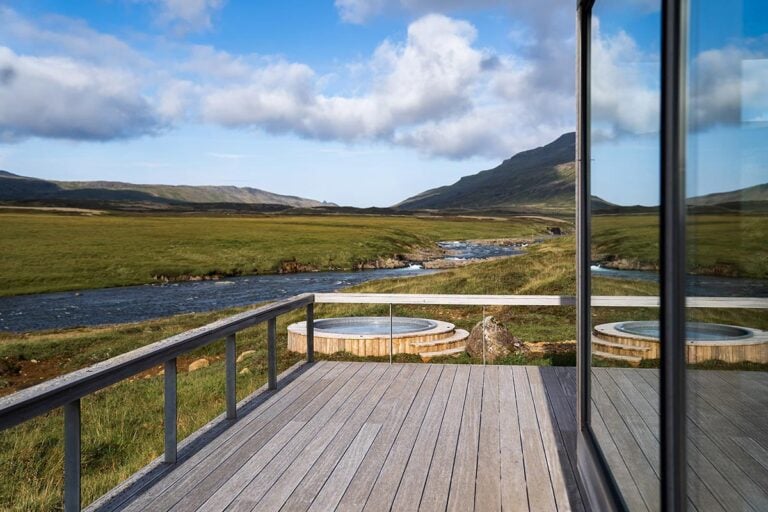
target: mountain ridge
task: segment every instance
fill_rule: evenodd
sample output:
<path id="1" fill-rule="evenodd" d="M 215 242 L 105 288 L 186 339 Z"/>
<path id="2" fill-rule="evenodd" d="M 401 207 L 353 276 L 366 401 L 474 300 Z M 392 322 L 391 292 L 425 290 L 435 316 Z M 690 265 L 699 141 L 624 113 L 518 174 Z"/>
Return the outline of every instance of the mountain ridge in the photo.
<path id="1" fill-rule="evenodd" d="M 518 153 L 502 162 L 499 166 L 463 177 L 451 185 L 434 188 L 408 198 L 397 204 L 395 208 L 406 210 L 417 209 L 480 209 L 501 208 L 574 209 L 575 185 L 575 132 L 570 132 L 562 135 L 549 144 Z"/>
<path id="2" fill-rule="evenodd" d="M 573 212 L 575 208 L 575 163 L 576 149 L 575 132 L 568 132 L 546 145 L 518 153 L 504 161 L 496 167 L 465 176 L 452 184 L 431 189 L 405 199 L 393 207 L 399 210 L 458 210 L 559 211 Z M 768 211 L 768 183 L 736 190 L 693 197 L 687 200 L 689 206 L 703 213 L 709 211 Z M 596 196 L 592 196 L 592 210 L 596 213 L 644 213 L 657 211 L 659 206 L 618 205 Z"/>
<path id="3" fill-rule="evenodd" d="M 198 186 L 187 185 L 139 184 L 115 181 L 65 181 L 47 180 L 19 175 L 0 169 L 0 201 L 44 201 L 48 200 L 145 202 L 150 203 L 173 204 L 222 203 L 220 204 L 277 205 L 301 208 L 308 208 L 324 206 L 336 206 L 332 203 L 290 195 L 279 194 L 251 187 L 221 186 L 208 185 Z"/>

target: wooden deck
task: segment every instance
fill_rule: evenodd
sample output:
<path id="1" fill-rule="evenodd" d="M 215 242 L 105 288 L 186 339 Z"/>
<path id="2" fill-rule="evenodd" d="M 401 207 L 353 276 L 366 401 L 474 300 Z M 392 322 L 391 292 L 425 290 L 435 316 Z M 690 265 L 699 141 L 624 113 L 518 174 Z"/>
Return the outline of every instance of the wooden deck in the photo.
<path id="1" fill-rule="evenodd" d="M 103 511 L 275 510 L 292 511 L 362 510 L 543 511 L 586 510 L 576 475 L 575 433 L 575 368 L 321 362 L 295 370 L 276 393 L 259 392 L 237 421 L 225 422 L 204 441 L 181 452 L 179 464 L 159 467 L 143 475 L 119 493 L 91 508 Z M 768 510 L 768 433 L 764 419 L 768 404 L 768 378 L 761 372 L 689 371 L 689 507 L 698 511 Z M 593 426 L 630 511 L 659 511 L 658 371 L 653 369 L 597 368 L 593 370 Z"/>
<path id="2" fill-rule="evenodd" d="M 340 510 L 479 510 L 550 511 L 585 510 L 575 476 L 575 369 L 529 367 L 321 362 L 309 366 L 297 377 L 178 464 L 146 486 L 134 486 L 100 509 L 133 511 L 200 510 L 317 511 Z"/>
<path id="3" fill-rule="evenodd" d="M 768 511 L 768 429 L 765 424 L 768 407 L 768 375 L 764 372 L 688 370 L 688 504 L 691 511 Z M 633 511 L 659 511 L 659 372 L 653 369 L 593 368 L 593 404 L 592 425 L 629 509 Z"/>

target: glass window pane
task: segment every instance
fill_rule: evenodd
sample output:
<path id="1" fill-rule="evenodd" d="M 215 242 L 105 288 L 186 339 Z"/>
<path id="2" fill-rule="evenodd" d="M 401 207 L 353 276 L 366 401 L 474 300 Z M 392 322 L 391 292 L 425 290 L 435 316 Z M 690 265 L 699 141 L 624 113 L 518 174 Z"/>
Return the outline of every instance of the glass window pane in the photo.
<path id="1" fill-rule="evenodd" d="M 628 0 L 598 0 L 594 7 L 591 46 L 591 125 L 592 239 L 592 295 L 658 297 L 659 239 L 659 204 L 660 16 L 658 4 Z M 660 510 L 659 372 L 658 308 L 610 305 L 599 307 L 593 306 L 591 426 L 616 483 L 629 510 Z"/>
<path id="2" fill-rule="evenodd" d="M 689 506 L 698 510 L 768 510 L 768 332 L 768 312 L 763 308 L 738 307 L 768 302 L 768 3 L 763 0 L 734 0 L 727 2 L 691 0 L 688 69 L 688 134 L 687 193 L 688 213 L 686 230 L 688 302 L 686 351 L 688 365 L 687 382 L 688 488 Z M 724 297 L 727 301 L 724 307 L 696 307 L 700 297 Z"/>

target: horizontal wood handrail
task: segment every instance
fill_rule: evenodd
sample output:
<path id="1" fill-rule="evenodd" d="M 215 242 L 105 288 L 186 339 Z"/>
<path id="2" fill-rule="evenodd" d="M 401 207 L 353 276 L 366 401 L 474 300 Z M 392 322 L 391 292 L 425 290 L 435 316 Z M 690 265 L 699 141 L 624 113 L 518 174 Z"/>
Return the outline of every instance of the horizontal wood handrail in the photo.
<path id="1" fill-rule="evenodd" d="M 198 348 L 202 347 L 245 329 L 314 303 L 313 294 L 303 294 L 273 303 L 219 320 L 210 324 L 188 331 L 117 356 L 88 367 L 55 378 L 0 399 L 0 429 L 12 427 L 78 399 Z"/>
<path id="2" fill-rule="evenodd" d="M 406 305 L 445 305 L 508 306 L 575 306 L 575 296 L 543 295 L 474 295 L 440 294 L 386 294 L 364 293 L 315 293 L 315 303 L 338 304 L 383 304 Z M 768 309 L 768 298 L 734 297 L 689 297 L 686 302 L 689 308 L 725 308 Z M 596 307 L 659 307 L 659 298 L 655 296 L 592 296 L 592 305 Z"/>

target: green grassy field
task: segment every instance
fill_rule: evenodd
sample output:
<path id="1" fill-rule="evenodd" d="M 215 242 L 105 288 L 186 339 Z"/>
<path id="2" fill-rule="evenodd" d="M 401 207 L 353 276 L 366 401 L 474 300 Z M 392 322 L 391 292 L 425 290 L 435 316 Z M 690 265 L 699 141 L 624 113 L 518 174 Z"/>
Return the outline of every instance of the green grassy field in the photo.
<path id="1" fill-rule="evenodd" d="M 0 212 L 0 296 L 148 283 L 160 278 L 185 279 L 194 276 L 224 276 L 278 272 L 284 262 L 295 262 L 295 266 L 320 270 L 353 269 L 363 263 L 404 254 L 423 248 L 433 248 L 438 240 L 530 237 L 544 233 L 547 227 L 559 223 L 529 218 L 495 219 L 358 216 L 137 216 L 111 215 L 89 216 Z"/>
<path id="2" fill-rule="evenodd" d="M 759 278 L 768 278 L 768 248 L 764 242 L 768 237 L 768 215 L 689 215 L 687 226 L 688 265 L 691 272 L 697 274 Z M 593 259 L 612 262 L 611 266 L 629 269 L 658 268 L 659 246 L 659 218 L 655 215 L 606 215 L 593 217 Z"/>
<path id="3" fill-rule="evenodd" d="M 93 500 L 162 453 L 162 379 L 157 368 L 128 381 L 122 382 L 83 400 L 83 491 L 85 504 Z M 215 312 L 183 315 L 141 323 L 25 334 L 0 334 L 0 394 L 89 365 L 239 311 L 234 309 Z M 366 283 L 348 291 L 364 292 L 498 294 L 575 294 L 574 239 L 568 236 L 530 247 L 525 255 L 458 268 L 432 275 Z M 0 446 L 0 510 L 57 510 L 60 506 L 62 482 L 62 415 L 58 411 L 2 433 Z M 219 342 L 180 360 L 179 389 L 179 437 L 189 435 L 224 410 L 223 346 Z M 397 219 L 397 228 L 383 223 L 360 239 L 385 245 L 401 242 L 391 231 L 409 225 L 418 232 L 407 239 L 419 243 L 446 238 L 475 238 L 525 235 L 543 227 L 539 224 L 523 225 L 492 224 L 479 233 L 474 220 Z M 575 309 L 571 307 L 503 307 L 485 311 L 503 321 L 511 333 L 530 343 L 562 342 L 575 339 Z M 248 373 L 238 375 L 238 398 L 244 397 L 266 381 L 266 338 L 263 325 L 246 331 L 239 337 L 238 351 L 255 350 L 254 355 L 238 365 L 239 371 L 248 367 Z M 285 225 L 270 219 L 220 219 L 223 225 L 258 226 L 257 220 L 274 231 L 278 225 L 306 237 L 318 231 L 343 232 L 356 222 L 368 223 L 353 217 L 326 219 L 288 218 Z M 481 320 L 482 311 L 480 307 L 397 306 L 396 315 L 429 317 L 451 321 L 468 330 Z M 737 310 L 691 310 L 691 318 L 768 329 L 768 317 L 761 312 Z M 593 281 L 595 295 L 656 294 L 656 284 L 599 278 Z M 651 308 L 594 308 L 593 323 L 638 319 L 657 319 L 658 311 Z M 500 363 L 513 364 L 575 364 L 573 349 L 557 352 L 537 351 L 535 355 L 510 357 Z M 386 306 L 317 305 L 316 317 L 371 314 L 386 315 Z M 285 327 L 303 316 L 297 312 L 278 319 L 279 368 L 284 369 L 300 359 L 298 355 L 285 352 Z M 162 225 L 156 230 L 169 234 L 165 219 L 128 218 L 135 229 L 147 229 L 146 222 Z M 185 371 L 189 361 L 205 356 L 211 363 L 209 367 L 189 374 Z M 209 229 L 204 237 L 210 244 L 223 243 Z M 480 362 L 466 356 L 444 360 L 456 363 Z M 30 235 L 50 236 L 49 226 L 35 233 L 29 220 Z M 133 246 L 124 251 L 135 258 L 140 252 Z M 206 256 L 217 263 L 213 245 Z M 189 224 L 203 230 L 200 218 Z M 188 244 L 197 236 L 187 230 Z M 351 359 L 346 354 L 323 357 Z M 74 219 L 60 223 L 71 228 Z M 417 362 L 413 355 L 400 359 Z M 638 226 L 648 225 L 645 218 Z"/>

